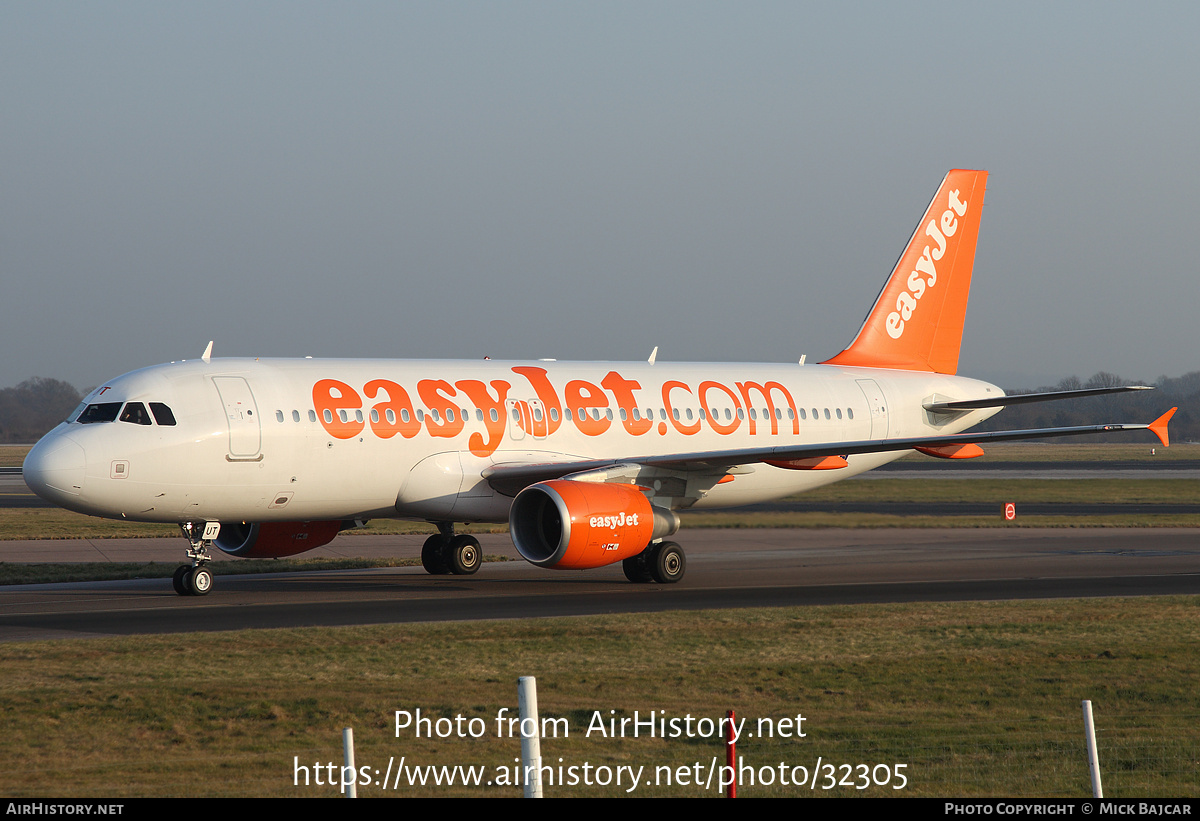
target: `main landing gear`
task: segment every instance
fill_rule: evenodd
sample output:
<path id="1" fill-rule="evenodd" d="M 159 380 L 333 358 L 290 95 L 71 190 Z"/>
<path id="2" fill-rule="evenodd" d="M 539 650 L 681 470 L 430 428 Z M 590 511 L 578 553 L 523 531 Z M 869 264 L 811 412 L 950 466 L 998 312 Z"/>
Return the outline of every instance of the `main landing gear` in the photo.
<path id="1" fill-rule="evenodd" d="M 192 561 L 192 565 L 181 565 L 173 574 L 173 586 L 176 593 L 182 596 L 194 595 L 199 596 L 207 595 L 211 591 L 213 584 L 213 574 L 206 566 L 211 560 L 208 548 L 216 534 L 207 523 L 186 522 L 180 524 L 184 537 L 188 539 L 190 545 L 186 553 Z"/>
<path id="2" fill-rule="evenodd" d="M 454 534 L 453 523 L 438 522 L 439 533 L 429 537 L 423 545 L 422 554 L 422 565 L 428 573 L 435 575 L 470 575 L 477 572 L 482 561 L 482 554 L 479 541 L 468 534 Z"/>
<path id="3" fill-rule="evenodd" d="M 660 541 L 649 545 L 641 554 L 623 560 L 622 565 L 626 578 L 635 583 L 648 583 L 653 581 L 662 584 L 675 583 L 682 579 L 686 570 L 686 558 L 681 546 L 674 542 Z"/>

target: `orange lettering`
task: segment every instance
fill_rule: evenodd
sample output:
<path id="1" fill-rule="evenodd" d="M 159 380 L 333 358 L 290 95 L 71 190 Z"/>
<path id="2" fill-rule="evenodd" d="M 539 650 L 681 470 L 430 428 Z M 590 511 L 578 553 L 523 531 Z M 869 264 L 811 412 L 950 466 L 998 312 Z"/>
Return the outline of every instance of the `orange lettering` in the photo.
<path id="1" fill-rule="evenodd" d="M 700 431 L 701 423 L 697 421 L 691 425 L 684 424 L 681 420 L 675 418 L 676 412 L 671 404 L 670 395 L 671 390 L 682 389 L 690 394 L 691 390 L 685 383 L 674 381 L 667 381 L 662 388 L 662 396 L 664 405 L 667 409 L 669 418 L 676 429 L 686 435 L 693 435 Z"/>
<path id="2" fill-rule="evenodd" d="M 370 423 L 373 432 L 382 439 L 389 439 L 399 433 L 405 438 L 411 438 L 417 435 L 421 427 L 420 423 L 416 420 L 409 395 L 403 387 L 389 380 L 378 379 L 367 383 L 364 387 L 364 393 L 368 399 L 373 399 L 382 391 L 387 398 L 386 402 L 380 402 L 372 407 L 378 416 L 378 421 L 372 419 Z M 392 420 L 388 421 L 387 414 L 388 409 L 392 411 Z"/>
<path id="3" fill-rule="evenodd" d="M 598 420 L 586 411 L 594 408 L 608 410 L 608 398 L 599 386 L 580 380 L 573 380 L 566 385 L 565 392 L 566 401 L 575 417 L 576 426 L 584 435 L 595 436 L 603 434 L 612 424 L 604 413 L 600 413 Z"/>
<path id="4" fill-rule="evenodd" d="M 637 381 L 624 379 L 617 372 L 613 371 L 608 374 L 601 383 L 603 387 L 612 392 L 620 409 L 625 413 L 622 423 L 626 431 L 632 435 L 641 435 L 652 429 L 654 423 L 648 419 L 635 419 L 632 412 L 637 404 L 632 391 L 642 388 Z"/>
<path id="5" fill-rule="evenodd" d="M 542 405 L 546 421 L 546 435 L 553 434 L 561 424 L 563 418 L 554 419 L 550 418 L 549 410 L 553 408 L 560 408 L 561 404 L 557 393 L 547 378 L 547 371 L 543 368 L 528 366 L 518 366 L 510 369 L 515 373 L 526 377 L 535 391 Z"/>
<path id="6" fill-rule="evenodd" d="M 434 419 L 434 412 L 426 415 L 425 424 L 431 435 L 437 437 L 452 438 L 460 433 L 464 426 L 464 421 L 461 417 L 461 411 L 448 399 L 456 393 L 452 385 L 444 380 L 421 380 L 416 387 L 423 402 L 433 411 L 438 412 L 440 419 Z"/>
<path id="7" fill-rule="evenodd" d="M 720 423 L 716 415 L 717 409 L 708 404 L 707 395 L 709 390 L 715 388 L 724 392 L 728 395 L 735 410 L 741 408 L 738 398 L 730 388 L 720 383 L 712 381 L 705 381 L 698 387 L 700 403 L 706 408 L 706 412 L 710 426 L 716 433 L 723 435 L 729 435 L 740 426 L 741 420 L 735 413 L 731 422 L 727 424 Z"/>
<path id="8" fill-rule="evenodd" d="M 746 404 L 747 409 L 751 408 L 750 389 L 758 390 L 767 404 L 767 411 L 770 418 L 772 435 L 778 434 L 778 420 L 776 414 L 776 409 L 771 397 L 771 390 L 779 390 L 787 398 L 787 405 L 792 409 L 793 434 L 799 435 L 799 421 L 794 401 L 789 392 L 780 383 L 772 381 L 762 385 L 754 382 L 736 383 Z M 750 415 L 748 432 L 753 436 L 756 426 L 754 416 Z"/>
<path id="9" fill-rule="evenodd" d="M 474 380 L 461 380 L 455 385 L 467 395 L 474 405 L 483 412 L 484 422 L 488 435 L 487 442 L 479 432 L 472 433 L 468 441 L 468 446 L 474 455 L 484 457 L 491 455 L 497 448 L 503 437 L 506 425 L 505 405 L 510 383 L 500 380 L 494 380 L 490 383 L 496 394 L 494 399 L 482 381 Z M 494 412 L 495 420 L 491 417 Z"/>
<path id="10" fill-rule="evenodd" d="M 352 438 L 360 433 L 365 427 L 365 423 L 359 420 L 352 414 L 347 414 L 346 422 L 341 419 L 341 411 L 362 410 L 362 401 L 356 391 L 345 383 L 331 379 L 323 379 L 314 384 L 312 394 L 314 406 L 322 425 L 331 436 L 343 440 Z"/>

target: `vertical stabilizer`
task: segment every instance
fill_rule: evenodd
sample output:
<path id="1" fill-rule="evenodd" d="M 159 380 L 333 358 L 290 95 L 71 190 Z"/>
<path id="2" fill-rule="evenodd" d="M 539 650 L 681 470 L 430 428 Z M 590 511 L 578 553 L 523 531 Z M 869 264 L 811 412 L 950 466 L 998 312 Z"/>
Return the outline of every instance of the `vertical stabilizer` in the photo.
<path id="1" fill-rule="evenodd" d="M 975 170 L 952 170 L 947 174 L 852 345 L 825 364 L 956 373 L 988 172 Z"/>

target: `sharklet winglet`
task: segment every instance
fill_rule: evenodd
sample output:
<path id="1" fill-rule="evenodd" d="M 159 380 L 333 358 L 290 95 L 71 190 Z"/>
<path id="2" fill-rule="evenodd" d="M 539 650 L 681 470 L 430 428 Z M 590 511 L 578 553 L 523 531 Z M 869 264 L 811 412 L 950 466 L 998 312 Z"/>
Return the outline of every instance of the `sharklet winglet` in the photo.
<path id="1" fill-rule="evenodd" d="M 1158 437 L 1164 447 L 1169 447 L 1168 430 L 1167 424 L 1177 410 L 1177 407 L 1173 407 L 1153 422 L 1148 425 L 1148 429 Z"/>

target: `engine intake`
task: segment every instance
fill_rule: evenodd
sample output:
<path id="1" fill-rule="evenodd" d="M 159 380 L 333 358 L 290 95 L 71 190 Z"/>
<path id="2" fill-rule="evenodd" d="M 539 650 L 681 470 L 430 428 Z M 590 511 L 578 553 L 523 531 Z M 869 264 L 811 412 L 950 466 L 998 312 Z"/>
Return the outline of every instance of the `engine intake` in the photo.
<path id="1" fill-rule="evenodd" d="M 535 484 L 521 491 L 511 505 L 509 518 L 511 538 L 521 556 L 534 565 L 558 569 L 585 569 L 605 566 L 639 554 L 655 539 L 660 539 L 677 531 L 680 523 L 675 512 L 654 506 L 636 486 L 588 482 L 562 479 Z"/>

